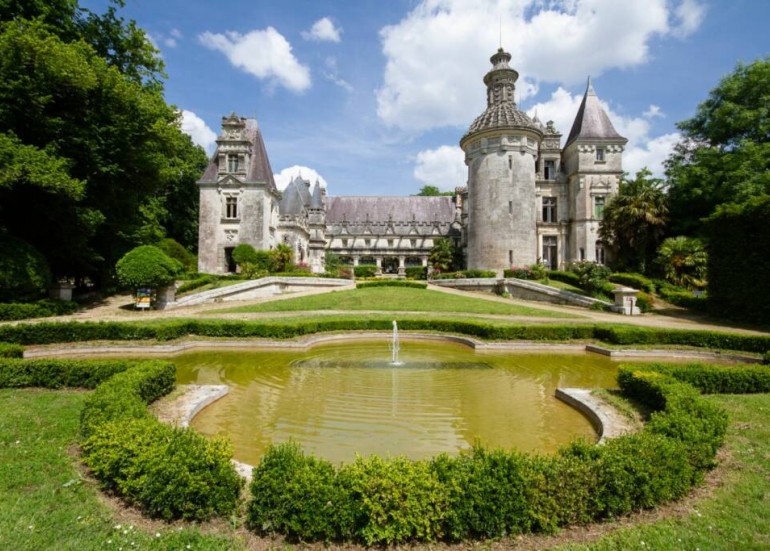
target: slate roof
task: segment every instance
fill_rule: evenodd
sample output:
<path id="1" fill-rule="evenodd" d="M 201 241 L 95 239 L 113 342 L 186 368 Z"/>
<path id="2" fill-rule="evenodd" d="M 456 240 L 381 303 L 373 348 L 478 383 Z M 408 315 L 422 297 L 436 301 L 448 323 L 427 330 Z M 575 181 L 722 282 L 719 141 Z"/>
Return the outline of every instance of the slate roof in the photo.
<path id="1" fill-rule="evenodd" d="M 310 204 L 310 208 L 323 208 L 323 199 L 322 190 L 320 182 L 316 181 L 316 184 L 314 188 Z"/>
<path id="2" fill-rule="evenodd" d="M 614 128 L 609 118 L 601 105 L 592 85 L 589 79 L 586 91 L 582 101 L 568 138 L 566 142 L 565 147 L 575 140 L 581 138 L 595 140 L 621 140 L 625 143 L 627 140 L 618 133 Z"/>
<path id="3" fill-rule="evenodd" d="M 250 143 L 250 165 L 243 180 L 245 182 L 253 182 L 266 183 L 269 191 L 278 192 L 274 179 L 263 138 L 255 120 L 246 120 L 246 136 Z M 219 160 L 219 148 L 217 148 L 210 160 L 200 182 L 218 182 L 221 178 L 218 170 Z"/>
<path id="4" fill-rule="evenodd" d="M 527 114 L 519 110 L 514 102 L 502 102 L 488 107 L 481 115 L 476 118 L 470 126 L 466 136 L 479 131 L 500 128 L 527 128 L 542 132 L 540 125 L 532 121 Z"/>
<path id="5" fill-rule="evenodd" d="M 454 222 L 455 215 L 455 208 L 452 197 L 446 196 L 429 197 L 417 196 L 398 197 L 394 196 L 344 196 L 340 197 L 327 197 L 327 205 L 326 218 L 327 224 L 336 224 L 346 221 L 351 223 L 374 222 L 404 222 L 431 223 L 436 221 L 446 223 Z"/>

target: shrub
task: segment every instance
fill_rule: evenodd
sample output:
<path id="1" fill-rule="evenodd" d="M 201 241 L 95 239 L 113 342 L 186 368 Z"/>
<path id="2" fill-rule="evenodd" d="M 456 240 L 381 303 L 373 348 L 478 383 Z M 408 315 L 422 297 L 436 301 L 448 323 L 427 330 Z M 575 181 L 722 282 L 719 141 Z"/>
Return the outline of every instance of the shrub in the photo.
<path id="1" fill-rule="evenodd" d="M 44 299 L 33 303 L 0 303 L 0 321 L 9 321 L 41 317 L 47 317 L 70 314 L 77 310 L 78 306 L 76 302 L 50 299 Z"/>
<path id="2" fill-rule="evenodd" d="M 356 283 L 356 289 L 376 287 L 402 287 L 422 289 L 427 288 L 427 283 L 415 281 L 396 279 L 384 279 L 380 280 L 376 280 Z"/>
<path id="3" fill-rule="evenodd" d="M 45 292 L 52 280 L 51 274 L 45 258 L 36 248 L 24 241 L 10 236 L 0 237 L 0 302 L 21 301 L 33 301 L 39 299 Z"/>
<path id="4" fill-rule="evenodd" d="M 181 294 L 189 292 L 218 281 L 217 276 L 213 275 L 203 275 L 196 278 L 185 282 L 177 289 L 177 293 Z"/>
<path id="5" fill-rule="evenodd" d="M 609 276 L 609 281 L 615 283 L 626 286 L 648 293 L 654 293 L 656 289 L 654 282 L 650 279 L 640 274 L 630 273 L 614 273 Z"/>
<path id="6" fill-rule="evenodd" d="M 0 358 L 22 358 L 23 356 L 24 348 L 17 344 L 15 344 L 0 342 Z M 0 378 L 2 375 L 2 371 L 0 371 Z M 0 362 L 0 366 L 2 365 Z M 0 370 L 2 370 L 1 366 Z"/>
<path id="7" fill-rule="evenodd" d="M 179 262 L 186 272 L 194 272 L 197 268 L 197 258 L 183 246 L 175 240 L 170 238 L 165 238 L 154 245 L 169 257 Z"/>
<path id="8" fill-rule="evenodd" d="M 354 267 L 354 273 L 356 278 L 370 278 L 375 276 L 377 269 L 377 265 L 359 265 Z"/>
<path id="9" fill-rule="evenodd" d="M 608 267 L 589 261 L 572 262 L 569 266 L 569 271 L 574 273 L 578 276 L 581 288 L 589 294 L 593 294 L 598 292 L 602 292 L 604 287 L 607 282 L 611 272 Z"/>
<path id="10" fill-rule="evenodd" d="M 496 272 L 488 270 L 464 270 L 460 271 L 441 273 L 433 273 L 433 279 L 455 279 L 478 278 L 496 278 Z"/>
<path id="11" fill-rule="evenodd" d="M 427 461 L 412 461 L 403 457 L 397 457 L 386 460 L 376 456 L 365 458 L 357 457 L 355 463 L 343 465 L 338 472 L 338 482 L 351 501 L 349 513 L 354 520 L 355 535 L 368 545 L 384 543 L 389 544 L 413 540 L 434 541 L 442 535 L 440 531 L 441 521 L 446 504 L 446 494 L 436 475 Z"/>
<path id="12" fill-rule="evenodd" d="M 410 266 L 405 268 L 405 274 L 408 279 L 427 280 L 427 268 L 420 266 Z"/>
<path id="13" fill-rule="evenodd" d="M 175 277 L 181 268 L 180 263 L 170 258 L 157 247 L 146 245 L 131 250 L 116 263 L 116 273 L 119 283 L 128 288 L 150 287 L 152 288 L 163 287 L 173 282 Z"/>
<path id="14" fill-rule="evenodd" d="M 241 267 L 246 264 L 251 264 L 256 265 L 258 261 L 258 257 L 256 249 L 250 244 L 243 243 L 238 245 L 233 249 L 232 254 L 233 261 L 239 266 Z"/>
<path id="15" fill-rule="evenodd" d="M 548 278 L 556 281 L 560 281 L 580 288 L 581 284 L 580 277 L 576 274 L 572 272 L 555 270 L 550 270 L 546 273 Z"/>
<path id="16" fill-rule="evenodd" d="M 737 365 L 728 367 L 703 363 L 677 364 L 654 363 L 645 366 L 643 369 L 670 376 L 679 381 L 689 384 L 705 394 L 730 394 L 763 393 L 770 392 L 770 369 L 760 365 Z M 638 369 L 638 366 L 627 365 L 621 365 L 620 372 L 624 378 Z"/>
<path id="17" fill-rule="evenodd" d="M 770 365 L 770 351 L 766 351 L 763 357 L 763 363 L 766 365 Z"/>
<path id="18" fill-rule="evenodd" d="M 253 474 L 250 490 L 253 498 L 249 503 L 247 511 L 247 527 L 260 534 L 279 533 L 302 540 L 330 540 L 353 536 L 354 520 L 347 507 L 351 499 L 338 483 L 337 471 L 330 462 L 305 455 L 296 443 L 288 443 L 269 447 Z"/>
<path id="19" fill-rule="evenodd" d="M 530 267 L 526 266 L 520 267 L 512 267 L 509 269 L 504 270 L 503 274 L 505 278 L 514 278 L 528 280 L 532 280 L 537 279 L 534 275 Z"/>
<path id="20" fill-rule="evenodd" d="M 12 359 L 0 359 L 0 388 L 18 388 L 29 387 L 52 388 L 83 388 L 92 389 L 113 375 L 124 371 L 137 364 L 137 361 L 119 360 L 84 360 L 62 359 L 36 359 L 22 360 L 20 354 Z"/>
<path id="21" fill-rule="evenodd" d="M 642 313 L 650 312 L 653 308 L 654 299 L 651 295 L 641 291 L 637 295 L 637 306 Z"/>

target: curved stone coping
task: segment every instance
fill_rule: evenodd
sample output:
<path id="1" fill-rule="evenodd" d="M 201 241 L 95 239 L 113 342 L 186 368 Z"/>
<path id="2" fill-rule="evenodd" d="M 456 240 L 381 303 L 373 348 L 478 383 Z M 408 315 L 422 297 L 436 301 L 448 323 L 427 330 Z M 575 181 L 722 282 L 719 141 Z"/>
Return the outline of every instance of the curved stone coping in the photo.
<path id="1" fill-rule="evenodd" d="M 628 423 L 620 422 L 619 415 L 613 408 L 593 395 L 591 389 L 569 388 L 557 388 L 555 392 L 556 397 L 582 413 L 593 425 L 599 437 L 598 444 L 603 443 L 606 439 L 615 438 L 630 431 Z"/>
<path id="2" fill-rule="evenodd" d="M 61 348 L 27 348 L 24 352 L 24 359 L 36 358 L 97 355 L 101 356 L 122 355 L 148 356 L 153 355 L 172 355 L 187 351 L 199 349 L 228 349 L 232 350 L 271 349 L 305 350 L 321 344 L 348 341 L 392 338 L 392 332 L 356 332 L 345 334 L 318 334 L 291 341 L 263 340 L 215 341 L 210 340 L 190 341 L 173 344 L 133 345 L 62 346 Z M 569 353 L 588 352 L 606 356 L 615 361 L 633 358 L 661 358 L 713 360 L 747 363 L 761 363 L 762 359 L 738 354 L 724 354 L 717 352 L 685 350 L 615 350 L 592 344 L 573 343 L 556 343 L 525 341 L 486 342 L 464 336 L 400 332 L 399 336 L 402 341 L 430 341 L 459 343 L 479 351 L 487 351 Z"/>

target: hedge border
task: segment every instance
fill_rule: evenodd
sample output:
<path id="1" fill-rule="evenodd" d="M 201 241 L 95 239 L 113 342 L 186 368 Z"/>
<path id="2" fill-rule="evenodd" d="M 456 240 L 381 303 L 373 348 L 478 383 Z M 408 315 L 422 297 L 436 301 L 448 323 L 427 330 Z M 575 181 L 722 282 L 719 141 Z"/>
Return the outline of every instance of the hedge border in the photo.
<path id="1" fill-rule="evenodd" d="M 378 280 L 359 282 L 356 283 L 356 289 L 379 287 L 403 287 L 421 289 L 426 289 L 428 285 L 426 282 L 415 281 L 411 280 L 391 279 L 386 279 L 382 280 Z"/>
<path id="2" fill-rule="evenodd" d="M 135 322 L 43 322 L 31 324 L 0 325 L 0 342 L 24 345 L 47 344 L 105 340 L 119 341 L 136 340 L 167 341 L 189 336 L 211 337 L 287 339 L 314 333 L 337 331 L 390 331 L 392 322 L 386 319 L 372 320 L 350 318 L 281 323 L 256 321 L 233 321 L 198 319 L 164 321 L 150 324 Z M 421 318 L 399 320 L 399 327 L 404 330 L 445 332 L 467 335 L 490 340 L 521 340 L 544 341 L 595 340 L 616 345 L 652 344 L 659 345 L 675 345 L 766 354 L 770 349 L 770 337 L 766 336 L 698 330 L 684 330 L 591 324 L 556 325 L 490 324 L 483 321 Z"/>

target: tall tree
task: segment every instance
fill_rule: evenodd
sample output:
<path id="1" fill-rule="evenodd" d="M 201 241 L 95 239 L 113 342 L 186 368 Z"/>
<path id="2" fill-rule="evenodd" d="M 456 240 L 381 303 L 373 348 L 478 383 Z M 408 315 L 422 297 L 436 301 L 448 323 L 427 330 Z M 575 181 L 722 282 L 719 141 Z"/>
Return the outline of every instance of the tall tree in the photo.
<path id="1" fill-rule="evenodd" d="M 713 213 L 718 205 L 730 202 L 741 203 L 755 196 L 770 193 L 770 57 L 746 65 L 740 64 L 711 91 L 707 100 L 700 104 L 694 117 L 678 124 L 683 136 L 666 165 L 669 182 L 669 196 L 673 234 L 696 235 L 700 233 L 702 219 Z"/>
<path id="2" fill-rule="evenodd" d="M 663 236 L 668 218 L 668 209 L 661 179 L 653 178 L 651 171 L 645 168 L 639 171 L 634 179 L 621 181 L 618 195 L 609 201 L 605 209 L 599 232 L 601 239 L 612 248 L 615 255 L 615 264 L 622 269 L 645 273 L 649 267 L 659 243 Z"/>
<path id="3" fill-rule="evenodd" d="M 449 191 L 443 192 L 436 186 L 428 185 L 424 185 L 416 195 L 417 196 L 453 196 L 455 192 Z"/>

